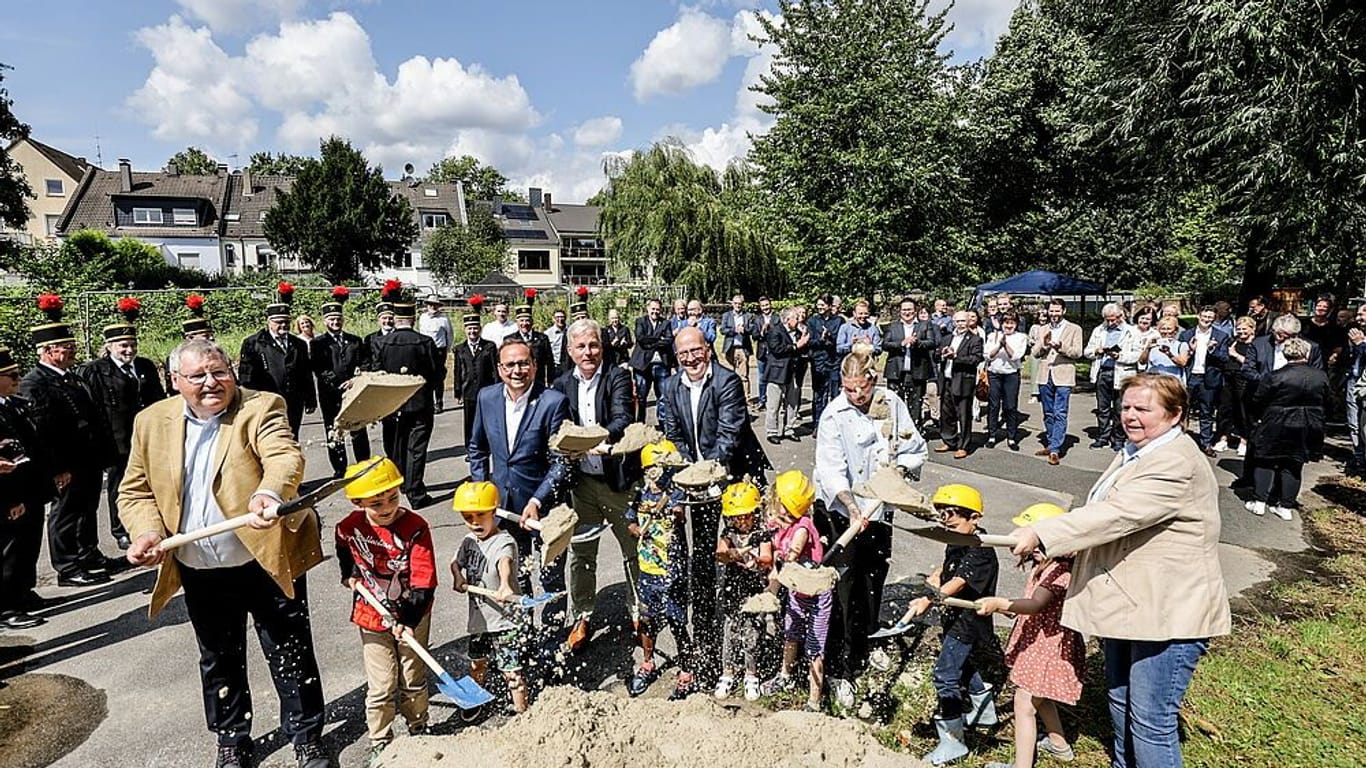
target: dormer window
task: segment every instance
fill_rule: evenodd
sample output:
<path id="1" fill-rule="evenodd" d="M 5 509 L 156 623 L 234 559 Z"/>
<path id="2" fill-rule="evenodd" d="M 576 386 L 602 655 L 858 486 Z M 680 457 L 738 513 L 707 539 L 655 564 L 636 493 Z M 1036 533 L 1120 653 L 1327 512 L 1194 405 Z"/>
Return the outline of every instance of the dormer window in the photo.
<path id="1" fill-rule="evenodd" d="M 133 223 L 137 225 L 161 225 L 163 222 L 163 211 L 159 208 L 143 208 L 135 207 L 133 210 Z"/>
<path id="2" fill-rule="evenodd" d="M 447 225 L 449 220 L 447 214 L 443 213 L 422 213 L 422 225 L 424 229 L 432 229 Z"/>
<path id="3" fill-rule="evenodd" d="M 195 226 L 197 223 L 197 218 L 194 209 L 182 208 L 173 209 L 173 223 L 177 226 Z"/>

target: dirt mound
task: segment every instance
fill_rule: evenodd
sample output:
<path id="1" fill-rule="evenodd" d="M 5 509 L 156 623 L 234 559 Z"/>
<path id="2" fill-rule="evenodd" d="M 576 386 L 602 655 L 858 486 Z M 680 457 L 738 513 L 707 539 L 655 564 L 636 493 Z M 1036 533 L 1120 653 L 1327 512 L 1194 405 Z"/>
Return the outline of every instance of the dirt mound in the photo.
<path id="1" fill-rule="evenodd" d="M 426 768 L 430 766 L 478 765 L 482 768 L 619 768 L 723 765 L 729 768 L 751 768 L 840 766 L 850 768 L 905 768 L 925 765 L 914 758 L 887 750 L 858 722 L 798 711 L 772 713 L 745 706 L 724 706 L 701 694 L 682 702 L 627 698 L 605 692 L 586 692 L 571 688 L 547 689 L 528 712 L 499 727 L 471 730 L 449 737 L 398 738 L 384 753 L 380 765 L 386 768 Z"/>
<path id="2" fill-rule="evenodd" d="M 10 768 L 37 768 L 50 765 L 82 744 L 107 716 L 106 692 L 93 688 L 82 680 L 64 675 L 46 674 L 25 674 L 8 679 L 0 690 L 0 764 Z"/>

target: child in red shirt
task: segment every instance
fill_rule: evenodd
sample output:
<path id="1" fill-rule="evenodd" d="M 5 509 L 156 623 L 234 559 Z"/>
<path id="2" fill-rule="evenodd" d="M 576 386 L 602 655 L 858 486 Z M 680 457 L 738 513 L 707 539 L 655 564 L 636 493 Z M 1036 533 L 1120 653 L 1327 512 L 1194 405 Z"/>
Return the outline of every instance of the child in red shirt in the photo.
<path id="1" fill-rule="evenodd" d="M 347 469 L 347 477 L 355 477 L 373 464 L 379 465 L 345 486 L 346 495 L 357 507 L 335 527 L 336 553 L 343 585 L 353 592 L 352 622 L 359 626 L 368 688 L 366 698 L 367 731 L 375 755 L 392 740 L 396 693 L 398 699 L 397 710 L 404 716 L 410 735 L 425 732 L 428 720 L 427 672 L 423 662 L 401 639 L 406 628 L 425 646 L 429 638 L 431 608 L 437 583 L 436 568 L 430 526 L 420 515 L 399 505 L 399 494 L 403 478 L 391 460 L 384 458 L 360 462 Z M 388 627 L 378 612 L 354 591 L 357 583 L 363 584 L 382 601 L 399 623 Z"/>

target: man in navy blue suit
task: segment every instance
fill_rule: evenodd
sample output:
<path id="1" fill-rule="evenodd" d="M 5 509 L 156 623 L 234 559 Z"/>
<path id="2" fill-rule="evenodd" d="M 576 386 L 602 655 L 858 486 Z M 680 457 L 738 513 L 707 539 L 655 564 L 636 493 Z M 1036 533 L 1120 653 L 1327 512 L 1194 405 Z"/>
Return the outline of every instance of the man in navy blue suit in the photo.
<path id="1" fill-rule="evenodd" d="M 526 526 L 568 493 L 568 465 L 550 455 L 549 439 L 570 416 L 566 396 L 539 384 L 537 366 L 529 346 L 516 334 L 507 336 L 499 350 L 498 371 L 503 383 L 488 386 L 479 391 L 477 414 L 467 453 L 472 481 L 492 481 L 500 491 L 502 506 L 522 515 L 522 525 L 502 523 L 517 542 L 523 565 L 519 578 L 524 593 L 531 593 L 531 579 L 526 567 L 536 543 Z M 562 557 L 538 575 L 542 588 L 548 592 L 565 590 L 564 561 Z M 543 614 L 550 623 L 564 624 L 565 602 L 563 598 L 547 604 Z"/>
<path id="2" fill-rule="evenodd" d="M 1196 327 L 1182 331 L 1179 338 L 1189 345 L 1190 351 L 1186 364 L 1189 401 L 1199 420 L 1199 445 L 1209 456 L 1217 455 L 1213 448 L 1213 436 L 1215 412 L 1223 382 L 1223 367 L 1228 357 L 1229 335 L 1213 325 L 1216 313 L 1211 304 L 1200 309 Z"/>

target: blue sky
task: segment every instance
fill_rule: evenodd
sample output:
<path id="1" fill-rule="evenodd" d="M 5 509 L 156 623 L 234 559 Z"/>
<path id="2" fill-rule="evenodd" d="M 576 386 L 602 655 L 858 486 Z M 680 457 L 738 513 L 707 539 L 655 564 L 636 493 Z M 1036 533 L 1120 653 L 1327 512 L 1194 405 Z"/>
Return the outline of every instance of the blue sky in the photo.
<path id="1" fill-rule="evenodd" d="M 603 155 L 638 148 L 668 134 L 684 139 L 699 160 L 719 167 L 748 148 L 750 134 L 764 131 L 768 121 L 744 87 L 768 67 L 769 56 L 746 38 L 758 26 L 753 15 L 777 10 L 773 0 L 705 0 L 691 5 L 664 0 L 524 1 L 516 4 L 449 0 L 141 0 L 124 4 L 99 0 L 16 3 L 0 33 L 0 61 L 12 67 L 5 79 L 19 117 L 31 125 L 35 138 L 94 161 L 97 135 L 105 168 L 128 156 L 136 168 L 157 168 L 176 150 L 195 144 L 236 168 L 257 150 L 315 154 L 319 137 L 334 133 L 348 137 L 392 177 L 409 161 L 422 170 L 444 155 L 472 153 L 508 174 L 518 187 L 541 185 L 565 202 L 583 200 L 600 186 Z M 960 60 L 988 53 L 1018 0 L 959 0 L 950 15 L 957 26 L 949 42 Z"/>

